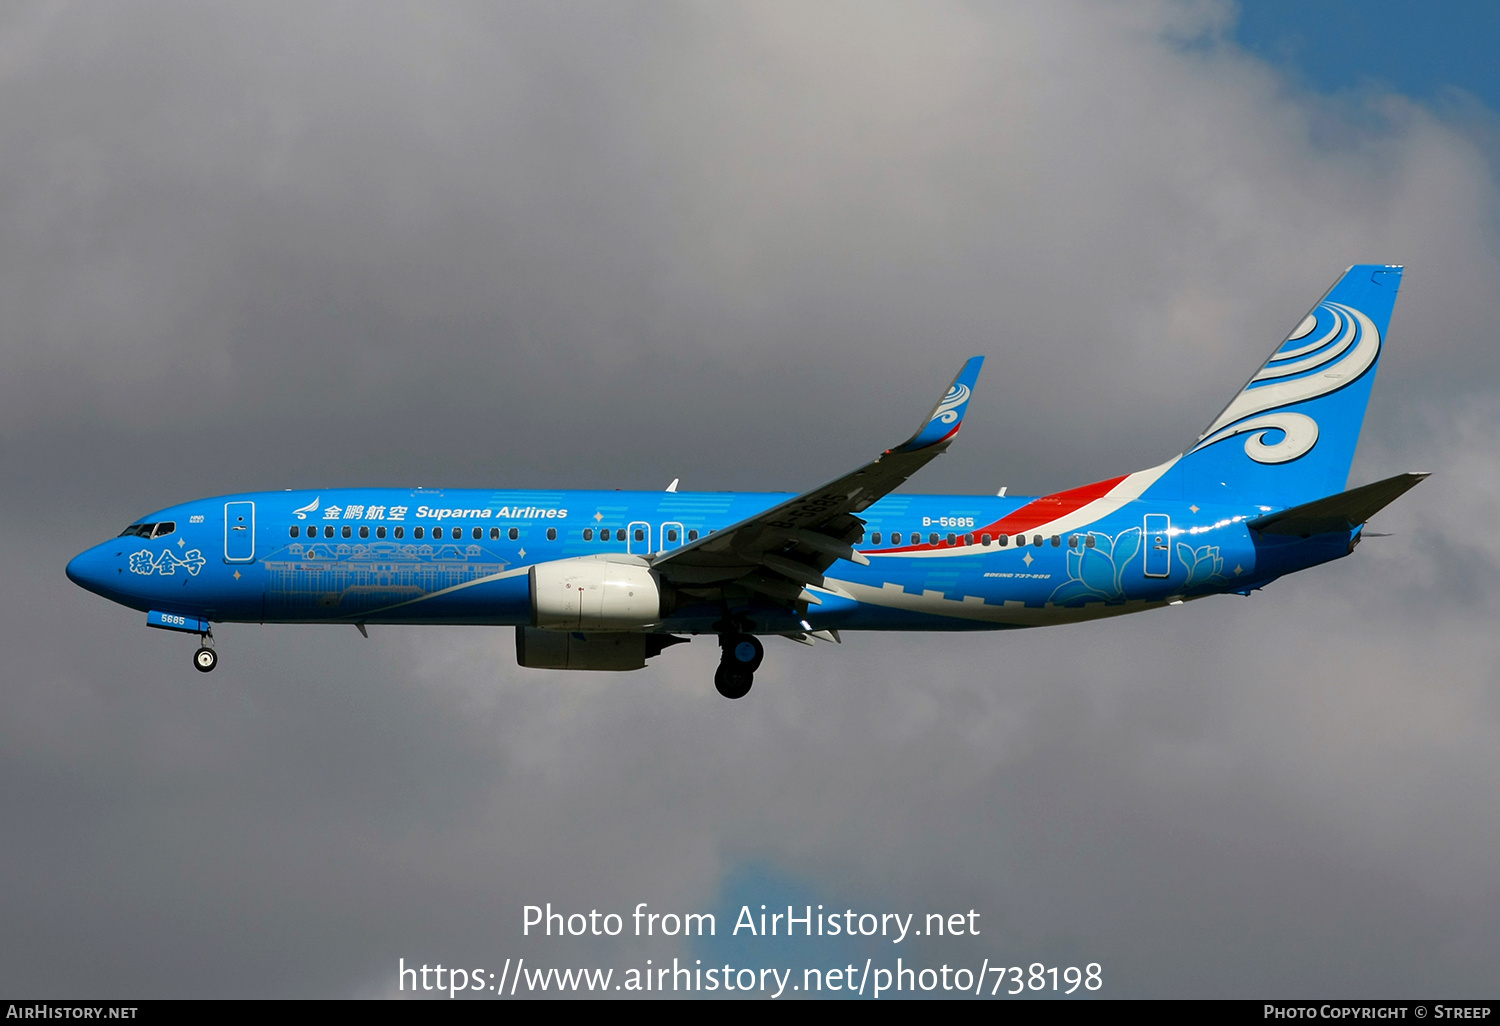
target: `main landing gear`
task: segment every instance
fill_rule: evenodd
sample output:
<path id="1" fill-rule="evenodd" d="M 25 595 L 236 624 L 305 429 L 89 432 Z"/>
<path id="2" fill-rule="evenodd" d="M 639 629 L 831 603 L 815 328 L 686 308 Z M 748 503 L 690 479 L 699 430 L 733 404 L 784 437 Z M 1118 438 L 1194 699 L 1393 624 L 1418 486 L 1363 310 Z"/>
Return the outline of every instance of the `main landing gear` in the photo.
<path id="1" fill-rule="evenodd" d="M 751 634 L 725 633 L 720 636 L 721 660 L 715 675 L 715 687 L 724 698 L 737 699 L 744 697 L 751 689 L 754 671 L 759 667 L 764 657 L 764 648 L 760 641 Z"/>

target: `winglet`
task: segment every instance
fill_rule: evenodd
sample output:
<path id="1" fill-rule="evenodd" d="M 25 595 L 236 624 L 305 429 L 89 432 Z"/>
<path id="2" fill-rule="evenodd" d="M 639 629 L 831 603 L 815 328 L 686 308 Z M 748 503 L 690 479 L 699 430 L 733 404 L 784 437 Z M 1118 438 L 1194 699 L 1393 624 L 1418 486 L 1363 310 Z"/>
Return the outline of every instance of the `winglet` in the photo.
<path id="1" fill-rule="evenodd" d="M 959 430 L 984 360 L 984 356 L 975 356 L 967 361 L 958 373 L 946 394 L 942 397 L 918 431 L 906 442 L 889 451 L 895 453 L 913 452 L 948 442 Z"/>

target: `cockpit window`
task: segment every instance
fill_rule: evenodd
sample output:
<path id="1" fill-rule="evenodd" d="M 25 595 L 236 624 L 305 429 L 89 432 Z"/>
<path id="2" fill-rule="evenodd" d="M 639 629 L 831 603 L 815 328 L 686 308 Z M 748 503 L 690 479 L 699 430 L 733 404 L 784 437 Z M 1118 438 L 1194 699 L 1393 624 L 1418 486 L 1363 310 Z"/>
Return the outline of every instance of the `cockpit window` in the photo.
<path id="1" fill-rule="evenodd" d="M 128 537 L 135 536 L 148 539 L 159 538 L 175 533 L 176 529 L 175 522 L 165 521 L 167 522 L 135 524 L 129 526 L 121 533 L 120 537 Z"/>

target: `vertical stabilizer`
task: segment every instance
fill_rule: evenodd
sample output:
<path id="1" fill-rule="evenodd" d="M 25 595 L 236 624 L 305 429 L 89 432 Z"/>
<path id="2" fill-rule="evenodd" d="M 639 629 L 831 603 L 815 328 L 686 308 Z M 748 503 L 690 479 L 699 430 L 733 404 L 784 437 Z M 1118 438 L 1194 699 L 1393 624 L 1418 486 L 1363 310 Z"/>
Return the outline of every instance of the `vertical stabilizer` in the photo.
<path id="1" fill-rule="evenodd" d="M 1182 498 L 1200 502 L 1248 502 L 1287 507 L 1344 490 L 1402 274 L 1398 265 L 1357 265 L 1349 269 L 1302 320 L 1185 454 L 1147 491 L 1145 497 Z"/>

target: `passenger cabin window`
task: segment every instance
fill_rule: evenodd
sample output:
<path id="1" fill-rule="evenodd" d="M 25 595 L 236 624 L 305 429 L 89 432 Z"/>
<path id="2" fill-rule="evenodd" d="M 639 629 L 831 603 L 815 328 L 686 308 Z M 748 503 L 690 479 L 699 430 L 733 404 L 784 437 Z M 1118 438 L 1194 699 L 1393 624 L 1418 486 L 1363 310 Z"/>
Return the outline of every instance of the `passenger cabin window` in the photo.
<path id="1" fill-rule="evenodd" d="M 634 532 L 634 540 L 638 542 L 643 542 L 645 539 L 644 529 L 637 528 Z"/>
<path id="2" fill-rule="evenodd" d="M 669 529 L 667 532 L 667 539 L 669 542 L 676 543 L 679 537 L 677 529 Z"/>
<path id="3" fill-rule="evenodd" d="M 1078 536 L 1073 535 L 1069 537 L 1069 546 L 1076 549 L 1078 546 Z"/>
<path id="4" fill-rule="evenodd" d="M 300 536 L 300 528 L 296 525 L 292 525 L 290 529 L 290 536 L 294 538 Z"/>
<path id="5" fill-rule="evenodd" d="M 510 540 L 517 540 L 519 536 L 519 530 L 515 527 L 509 528 L 508 535 Z"/>
<path id="6" fill-rule="evenodd" d="M 939 541 L 939 533 L 934 532 L 929 535 L 929 544 L 937 545 Z"/>
<path id="7" fill-rule="evenodd" d="M 1007 547 L 1009 543 L 1008 535 L 1000 534 L 997 539 L 999 547 Z"/>
<path id="8" fill-rule="evenodd" d="M 592 541 L 594 537 L 594 532 L 592 528 L 585 528 L 582 533 L 583 541 Z"/>
<path id="9" fill-rule="evenodd" d="M 1033 536 L 1033 545 L 1036 547 L 1040 547 L 1045 543 L 1042 535 L 1038 534 Z"/>
<path id="10" fill-rule="evenodd" d="M 688 531 L 688 540 L 693 541 L 697 540 L 699 536 L 699 532 L 695 529 L 693 529 Z"/>
<path id="11" fill-rule="evenodd" d="M 431 534 L 434 539 L 440 539 L 444 536 L 442 526 L 432 528 Z"/>
<path id="12" fill-rule="evenodd" d="M 956 544 L 956 535 L 952 533 L 948 533 L 946 540 L 948 545 L 952 545 Z"/>
<path id="13" fill-rule="evenodd" d="M 362 525 L 359 529 L 359 537 L 366 540 L 369 536 L 369 527 Z"/>
<path id="14" fill-rule="evenodd" d="M 548 528 L 546 533 L 548 541 L 555 541 L 557 537 L 557 530 L 554 528 Z"/>
<path id="15" fill-rule="evenodd" d="M 424 529 L 420 526 L 414 527 L 413 535 L 414 539 L 421 540 L 424 536 Z"/>
<path id="16" fill-rule="evenodd" d="M 332 538 L 335 534 L 335 529 L 331 524 L 324 527 L 324 538 Z"/>
<path id="17" fill-rule="evenodd" d="M 349 538 L 352 536 L 352 527 L 347 525 L 342 527 L 342 537 Z"/>
<path id="18" fill-rule="evenodd" d="M 881 532 L 874 532 L 871 537 L 872 544 L 879 546 L 882 542 L 882 536 Z"/>
<path id="19" fill-rule="evenodd" d="M 384 526 L 379 526 L 376 530 L 376 537 L 379 539 L 384 539 L 387 535 L 387 528 Z"/>
<path id="20" fill-rule="evenodd" d="M 404 527 L 398 526 L 394 530 L 394 538 L 399 539 L 404 538 Z"/>
<path id="21" fill-rule="evenodd" d="M 1086 548 L 1094 548 L 1097 543 L 1093 534 L 1086 535 L 1085 544 Z"/>
<path id="22" fill-rule="evenodd" d="M 1053 547 L 1059 547 L 1061 539 L 1059 535 L 1053 535 L 1050 540 Z"/>
<path id="23" fill-rule="evenodd" d="M 479 527 L 474 527 L 472 531 L 472 540 L 482 540 L 482 529 Z"/>
<path id="24" fill-rule="evenodd" d="M 902 536 L 900 532 L 892 532 L 890 536 L 890 544 L 896 546 L 901 544 Z"/>
<path id="25" fill-rule="evenodd" d="M 992 541 L 991 535 L 985 533 L 981 535 L 981 544 L 986 547 L 990 546 Z"/>

